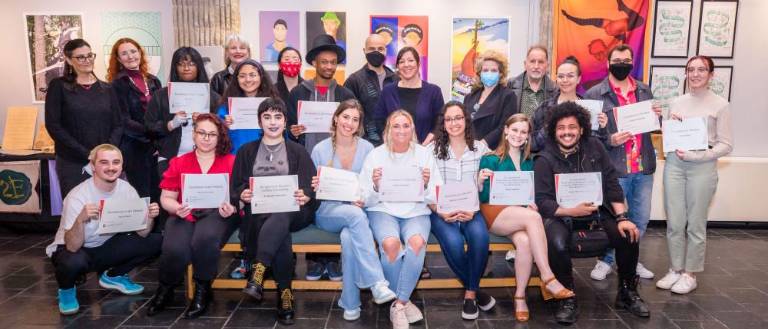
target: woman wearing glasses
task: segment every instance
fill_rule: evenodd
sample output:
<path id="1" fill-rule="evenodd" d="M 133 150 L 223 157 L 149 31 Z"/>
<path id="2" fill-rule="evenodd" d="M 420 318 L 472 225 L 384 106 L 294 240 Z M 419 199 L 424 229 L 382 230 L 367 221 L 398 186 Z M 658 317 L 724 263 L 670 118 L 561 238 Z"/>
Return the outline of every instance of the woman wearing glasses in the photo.
<path id="1" fill-rule="evenodd" d="M 45 113 L 46 127 L 55 143 L 56 165 L 62 196 L 66 196 L 70 190 L 89 177 L 88 156 L 91 149 L 100 144 L 106 143 L 118 145 L 122 134 L 122 125 L 120 111 L 116 95 L 111 85 L 98 79 L 93 72 L 95 55 L 90 46 L 84 39 L 72 39 L 64 47 L 65 62 L 64 67 L 64 76 L 51 80 L 46 94 Z"/>

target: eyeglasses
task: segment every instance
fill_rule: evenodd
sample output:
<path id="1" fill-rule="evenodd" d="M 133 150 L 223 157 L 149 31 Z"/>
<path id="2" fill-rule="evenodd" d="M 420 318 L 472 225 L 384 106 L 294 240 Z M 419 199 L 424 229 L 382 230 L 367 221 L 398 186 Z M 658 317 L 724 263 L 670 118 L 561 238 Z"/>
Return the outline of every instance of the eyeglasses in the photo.
<path id="1" fill-rule="evenodd" d="M 465 117 L 463 116 L 458 116 L 454 117 L 445 117 L 444 120 L 445 122 L 450 123 L 457 122 L 461 122 L 465 120 Z"/>
<path id="2" fill-rule="evenodd" d="M 194 68 L 196 67 L 196 63 L 192 62 L 180 62 L 175 66 L 185 68 L 183 67 L 190 68 Z"/>
<path id="3" fill-rule="evenodd" d="M 617 59 L 613 59 L 609 62 L 612 64 L 632 64 L 632 59 L 621 59 L 615 58 Z"/>
<path id="4" fill-rule="evenodd" d="M 569 79 L 573 79 L 577 77 L 577 75 L 575 74 L 558 74 L 557 77 L 557 79 L 562 80 Z"/>
<path id="5" fill-rule="evenodd" d="M 75 60 L 80 63 L 87 63 L 88 61 L 92 61 L 95 59 L 96 55 L 95 53 L 90 53 L 86 55 L 73 56 L 71 57 L 70 58 Z"/>
<path id="6" fill-rule="evenodd" d="M 200 130 L 198 130 L 194 132 L 198 136 L 203 139 L 213 139 L 218 137 L 218 134 L 216 133 L 210 133 Z"/>
<path id="7" fill-rule="evenodd" d="M 255 79 L 259 78 L 259 74 L 257 73 L 252 73 L 248 74 L 240 74 L 236 77 L 239 79 L 243 79 L 248 78 Z"/>

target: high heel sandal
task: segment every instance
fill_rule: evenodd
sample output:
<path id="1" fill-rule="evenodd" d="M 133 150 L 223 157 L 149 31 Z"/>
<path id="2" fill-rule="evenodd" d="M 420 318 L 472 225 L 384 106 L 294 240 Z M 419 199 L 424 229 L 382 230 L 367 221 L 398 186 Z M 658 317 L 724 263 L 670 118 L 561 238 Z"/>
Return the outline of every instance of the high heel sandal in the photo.
<path id="1" fill-rule="evenodd" d="M 548 288 L 548 284 L 556 280 L 556 277 L 553 276 L 543 282 L 545 287 L 548 291 L 553 294 L 554 299 L 558 300 L 570 298 L 575 296 L 575 293 L 569 289 L 565 288 L 565 287 L 556 292 L 551 291 L 549 287 Z"/>
<path id="2" fill-rule="evenodd" d="M 530 319 L 530 315 L 529 311 L 518 311 L 516 305 L 515 306 L 515 317 L 517 321 L 522 322 L 526 322 Z M 516 300 L 521 300 L 525 302 L 525 298 L 524 296 L 522 297 L 514 296 L 515 301 Z"/>

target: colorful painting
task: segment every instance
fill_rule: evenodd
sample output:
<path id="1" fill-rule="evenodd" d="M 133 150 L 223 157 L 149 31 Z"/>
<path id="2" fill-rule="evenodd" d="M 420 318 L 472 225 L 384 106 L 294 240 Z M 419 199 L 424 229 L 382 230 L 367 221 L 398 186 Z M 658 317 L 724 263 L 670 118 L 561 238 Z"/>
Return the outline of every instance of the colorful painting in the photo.
<path id="1" fill-rule="evenodd" d="M 25 19 L 27 42 L 27 47 L 33 91 L 33 102 L 39 103 L 44 102 L 48 84 L 52 80 L 63 75 L 65 59 L 63 52 L 64 45 L 71 40 L 83 37 L 82 28 L 82 15 L 31 14 L 26 14 Z"/>
<path id="2" fill-rule="evenodd" d="M 161 24 L 161 12 L 107 12 L 102 14 L 102 38 L 104 42 L 102 49 L 102 56 L 107 67 L 112 46 L 118 39 L 127 37 L 136 40 L 142 47 L 146 55 L 150 73 L 158 77 L 161 81 L 165 81 L 165 71 L 162 66 L 162 48 L 163 42 Z"/>
<path id="3" fill-rule="evenodd" d="M 259 35 L 260 47 L 260 57 L 262 62 L 277 62 L 279 52 L 286 47 L 291 47 L 299 49 L 299 11 L 261 11 L 259 14 L 259 25 L 260 31 Z"/>
<path id="4" fill-rule="evenodd" d="M 327 34 L 331 36 L 336 40 L 336 44 L 346 50 L 347 49 L 346 40 L 346 32 L 347 28 L 346 17 L 346 12 L 334 12 L 330 11 L 326 12 L 314 12 L 308 11 L 306 14 L 306 42 L 305 53 L 312 49 L 312 43 L 315 38 L 322 34 Z"/>
<path id="5" fill-rule="evenodd" d="M 397 52 L 405 46 L 413 46 L 420 54 L 421 79 L 428 80 L 428 53 L 429 31 L 428 16 L 406 16 L 372 15 L 370 18 L 370 32 L 379 34 L 389 41 L 387 44 L 387 51 L 385 64 L 392 69 L 396 69 L 396 62 Z"/>
<path id="6" fill-rule="evenodd" d="M 509 57 L 509 18 L 453 18 L 453 25 L 451 59 L 451 98 L 462 102 L 465 95 L 469 94 L 477 76 L 475 68 L 477 58 L 484 52 L 488 50 L 494 50 Z"/>

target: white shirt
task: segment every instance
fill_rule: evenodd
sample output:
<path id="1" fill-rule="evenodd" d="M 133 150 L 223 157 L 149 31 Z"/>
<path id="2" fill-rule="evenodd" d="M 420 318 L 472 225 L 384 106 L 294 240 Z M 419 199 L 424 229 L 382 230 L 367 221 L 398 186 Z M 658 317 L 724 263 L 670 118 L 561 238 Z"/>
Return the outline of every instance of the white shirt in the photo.
<path id="1" fill-rule="evenodd" d="M 443 160 L 437 159 L 434 151 L 435 145 L 433 142 L 427 146 L 430 153 L 434 157 L 441 174 L 442 179 L 447 183 L 452 182 L 469 181 L 473 182 L 476 180 L 481 157 L 490 151 L 487 145 L 484 141 L 475 141 L 474 144 L 476 151 L 471 151 L 467 145 L 459 159 L 450 145 L 448 148 L 449 156 L 448 160 Z"/>
<path id="2" fill-rule="evenodd" d="M 86 204 L 97 204 L 102 200 L 113 198 L 126 199 L 137 199 L 139 196 L 135 189 L 127 182 L 119 178 L 115 187 L 112 191 L 106 192 L 102 191 L 95 186 L 93 177 L 90 178 L 76 186 L 65 198 L 63 202 L 63 211 L 61 217 L 60 224 L 55 236 L 54 240 L 46 249 L 47 256 L 51 257 L 57 246 L 65 244 L 65 232 L 72 228 L 78 216 Z M 100 246 L 115 234 L 95 234 L 98 227 L 98 220 L 91 220 L 84 224 L 84 248 L 94 248 Z"/>

